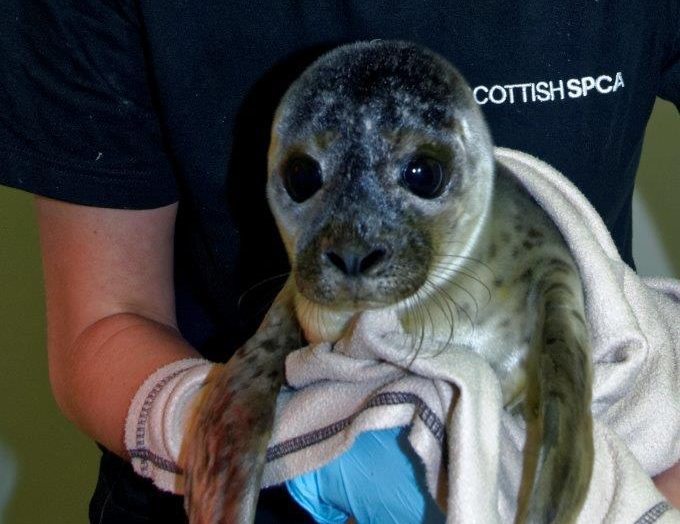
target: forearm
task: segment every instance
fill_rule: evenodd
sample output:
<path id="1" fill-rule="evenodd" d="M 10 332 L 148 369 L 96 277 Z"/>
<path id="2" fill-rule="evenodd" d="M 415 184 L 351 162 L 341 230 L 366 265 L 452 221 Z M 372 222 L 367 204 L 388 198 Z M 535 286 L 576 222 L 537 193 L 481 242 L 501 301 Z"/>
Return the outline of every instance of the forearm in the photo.
<path id="1" fill-rule="evenodd" d="M 55 398 L 63 413 L 89 436 L 120 456 L 127 458 L 124 442 L 124 431 L 126 415 L 132 398 L 139 387 L 149 375 L 162 366 L 180 359 L 201 356 L 181 336 L 176 329 L 136 314 L 120 313 L 100 319 L 85 329 L 68 348 L 49 347 L 50 377 Z M 49 340 L 47 344 L 52 345 L 59 343 Z"/>
<path id="2" fill-rule="evenodd" d="M 126 456 L 123 438 L 126 415 L 134 394 L 147 377 L 160 367 L 170 362 L 198 355 L 180 335 L 176 328 L 173 273 L 174 231 L 177 203 L 151 210 L 126 210 L 91 207 L 38 197 L 36 203 L 42 253 L 46 299 L 49 368 L 54 396 L 64 414 L 90 436 L 121 456 Z"/>

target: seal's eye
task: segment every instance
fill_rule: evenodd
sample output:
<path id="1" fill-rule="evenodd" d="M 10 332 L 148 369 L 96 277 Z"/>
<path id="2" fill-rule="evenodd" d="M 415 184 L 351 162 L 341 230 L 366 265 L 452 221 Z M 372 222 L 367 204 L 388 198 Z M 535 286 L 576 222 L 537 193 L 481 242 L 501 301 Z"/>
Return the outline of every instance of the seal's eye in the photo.
<path id="1" fill-rule="evenodd" d="M 444 170 L 441 163 L 437 160 L 427 155 L 417 155 L 409 160 L 401 174 L 401 183 L 411 192 L 417 196 L 424 199 L 432 199 L 441 195 L 445 186 L 445 181 Z"/>
<path id="2" fill-rule="evenodd" d="M 290 158 L 286 163 L 283 169 L 283 182 L 286 190 L 294 202 L 300 203 L 312 197 L 321 187 L 323 183 L 320 166 L 318 162 L 312 158 L 306 155 L 298 155 Z"/>

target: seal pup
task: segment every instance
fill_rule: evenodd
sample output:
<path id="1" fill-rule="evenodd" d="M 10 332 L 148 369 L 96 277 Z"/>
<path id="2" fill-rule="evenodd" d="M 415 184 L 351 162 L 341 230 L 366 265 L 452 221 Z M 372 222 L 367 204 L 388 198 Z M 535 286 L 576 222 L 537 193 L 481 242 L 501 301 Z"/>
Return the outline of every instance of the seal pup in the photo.
<path id="1" fill-rule="evenodd" d="M 490 134 L 468 85 L 448 61 L 428 50 L 405 42 L 375 41 L 344 46 L 321 57 L 287 90 L 275 115 L 268 161 L 268 198 L 290 260 L 292 274 L 255 335 L 209 381 L 186 440 L 186 505 L 192 523 L 252 523 L 286 354 L 300 346 L 300 328 L 308 341 L 337 340 L 345 333 L 353 317 L 366 309 L 395 308 L 405 330 L 416 338 L 435 337 L 483 355 L 498 375 L 507 409 L 521 409 L 527 422 L 527 440 L 516 522 L 573 522 L 585 500 L 592 468 L 591 361 L 581 281 L 569 249 L 547 215 L 494 160 Z"/>

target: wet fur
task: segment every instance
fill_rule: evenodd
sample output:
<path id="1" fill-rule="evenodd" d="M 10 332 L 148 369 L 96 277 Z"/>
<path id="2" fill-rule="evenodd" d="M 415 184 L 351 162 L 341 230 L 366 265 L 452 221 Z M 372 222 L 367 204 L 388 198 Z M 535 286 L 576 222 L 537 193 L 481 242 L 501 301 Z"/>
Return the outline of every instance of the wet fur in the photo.
<path id="1" fill-rule="evenodd" d="M 353 316 L 365 308 L 396 307 L 405 330 L 423 340 L 427 337 L 454 341 L 487 358 L 499 377 L 508 409 L 522 410 L 527 423 L 527 441 L 517 522 L 574 522 L 584 500 L 592 470 L 593 450 L 590 409 L 591 363 L 581 284 L 577 269 L 566 245 L 548 217 L 493 160 L 490 135 L 465 81 L 443 58 L 414 45 L 396 42 L 372 42 L 343 47 L 322 57 L 288 90 L 275 117 L 269 159 L 268 197 L 291 261 L 292 275 L 259 331 L 208 384 L 187 445 L 187 506 L 192 523 L 252 523 L 285 355 L 299 346 L 298 331 L 302 327 L 308 340 L 338 340 Z M 421 150 L 438 157 L 449 174 L 445 194 L 433 200 L 422 200 L 399 186 L 399 173 L 409 156 Z M 320 162 L 324 177 L 323 188 L 307 202 L 295 203 L 286 194 L 280 171 L 290 154 L 308 153 Z M 348 244 L 365 251 L 375 245 L 387 246 L 390 255 L 367 276 L 350 281 L 335 270 L 324 255 L 329 246 Z"/>

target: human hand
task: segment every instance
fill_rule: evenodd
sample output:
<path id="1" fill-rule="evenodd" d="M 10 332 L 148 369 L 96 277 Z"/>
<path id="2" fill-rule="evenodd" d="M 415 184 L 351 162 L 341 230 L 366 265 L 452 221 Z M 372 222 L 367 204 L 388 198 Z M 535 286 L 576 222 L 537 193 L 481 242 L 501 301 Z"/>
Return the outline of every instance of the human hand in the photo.
<path id="1" fill-rule="evenodd" d="M 291 480 L 286 483 L 291 496 L 321 524 L 345 523 L 352 516 L 361 524 L 374 524 L 445 523 L 445 516 L 430 495 L 426 486 L 424 466 L 408 441 L 408 432 L 406 428 L 394 428 L 385 430 L 366 432 L 358 436 L 353 446 L 341 456 L 319 469 Z"/>
<path id="2" fill-rule="evenodd" d="M 680 462 L 677 462 L 674 466 L 663 472 L 653 478 L 655 484 L 657 488 L 668 500 L 675 508 L 680 509 Z"/>

